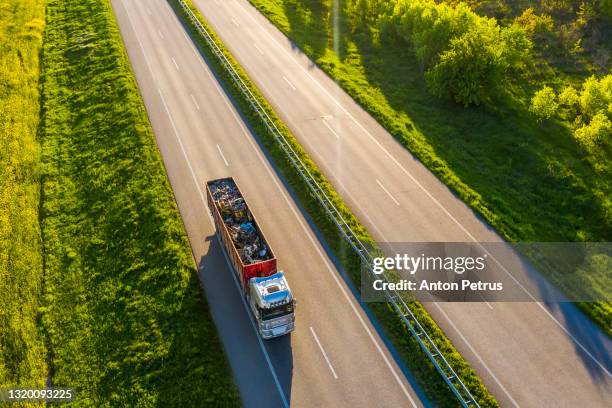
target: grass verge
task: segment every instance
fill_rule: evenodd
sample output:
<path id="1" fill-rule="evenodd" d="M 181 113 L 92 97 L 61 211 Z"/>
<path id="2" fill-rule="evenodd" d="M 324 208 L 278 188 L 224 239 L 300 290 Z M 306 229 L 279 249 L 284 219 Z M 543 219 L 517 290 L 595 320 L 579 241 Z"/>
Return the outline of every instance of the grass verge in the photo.
<path id="1" fill-rule="evenodd" d="M 570 123 L 556 120 L 540 125 L 528 111 L 530 93 L 523 90 L 506 101 L 500 101 L 497 105 L 466 109 L 453 103 L 440 100 L 429 93 L 416 59 L 408 46 L 394 42 L 376 43 L 371 26 L 354 26 L 346 8 L 347 0 L 337 2 L 338 26 L 334 26 L 332 0 L 248 0 L 332 78 L 359 104 L 466 203 L 477 212 L 505 239 L 511 242 L 537 242 L 612 241 L 612 166 L 599 163 L 604 170 L 596 170 L 573 138 Z M 582 302 L 576 304 L 601 327 L 603 331 L 612 337 L 612 302 Z M 540 269 L 560 289 L 566 289 L 566 277 L 553 269 Z M 610 291 L 601 282 L 586 277 L 584 281 L 592 285 L 595 291 Z M 535 73 L 528 79 L 529 87 L 536 88 L 541 78 Z M 559 75 L 557 79 L 571 85 L 573 80 Z"/>
<path id="2" fill-rule="evenodd" d="M 123 45 L 109 0 L 48 0 L 43 53 L 43 120 L 44 136 L 42 140 L 43 185 L 42 232 L 45 248 L 45 279 L 43 323 L 48 333 L 52 351 L 53 386 L 75 387 L 77 406 L 239 406 L 238 395 L 200 287 L 188 242 Z"/>
<path id="3" fill-rule="evenodd" d="M 200 50 L 223 83 L 225 89 L 230 95 L 273 159 L 276 167 L 291 186 L 301 204 L 313 219 L 326 241 L 350 276 L 356 287 L 360 288 L 360 260 L 340 235 L 335 225 L 328 217 L 301 177 L 294 168 L 274 139 L 268 132 L 256 113 L 251 109 L 248 101 L 233 83 L 230 77 L 186 17 L 176 0 L 169 0 L 178 15 L 182 16 L 186 27 L 190 32 Z M 420 349 L 415 339 L 409 335 L 400 318 L 388 304 L 370 304 L 369 306 L 388 336 L 430 400 L 437 406 L 449 407 L 458 405 L 457 401 L 446 384 Z M 295 138 L 281 121 L 236 61 L 227 50 L 191 1 L 185 0 L 186 3 L 210 33 L 220 48 L 279 129 L 289 141 L 294 149 L 342 214 L 351 227 L 365 243 L 374 242 L 316 166 L 303 150 Z M 455 349 L 444 334 L 419 303 L 413 302 L 410 307 L 470 391 L 483 407 L 493 407 L 499 405 L 469 365 Z"/>
<path id="4" fill-rule="evenodd" d="M 46 350 L 38 319 L 43 277 L 42 250 L 39 222 L 39 204 L 40 178 L 38 132 L 40 117 L 40 96 L 39 89 L 40 55 L 44 25 L 44 2 L 40 0 L 8 0 L 0 3 L 0 388 L 20 386 L 43 387 L 47 373 Z"/>

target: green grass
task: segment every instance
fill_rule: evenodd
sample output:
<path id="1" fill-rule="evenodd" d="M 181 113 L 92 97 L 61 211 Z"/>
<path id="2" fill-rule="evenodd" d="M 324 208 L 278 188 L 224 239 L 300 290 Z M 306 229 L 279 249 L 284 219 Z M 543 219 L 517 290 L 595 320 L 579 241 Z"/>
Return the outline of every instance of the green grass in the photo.
<path id="1" fill-rule="evenodd" d="M 200 287 L 187 239 L 123 45 L 109 1 L 89 0 L 48 0 L 43 53 L 43 96 L 42 183 L 43 187 L 42 232 L 45 249 L 45 279 L 43 323 L 49 335 L 54 385 L 76 388 L 76 406 L 239 406 L 238 395 Z"/>
<path id="2" fill-rule="evenodd" d="M 339 47 L 334 51 L 331 0 L 249 0 L 342 87 L 441 180 L 478 213 L 507 240 L 517 242 L 612 241 L 612 166 L 608 164 L 596 170 L 594 164 L 582 152 L 572 135 L 571 125 L 561 120 L 554 120 L 541 126 L 528 111 L 528 99 L 543 73 L 531 79 L 525 89 L 514 87 L 508 90 L 510 102 L 468 109 L 433 97 L 427 90 L 421 71 L 408 47 L 393 43 L 377 44 L 367 27 L 351 27 L 341 1 L 340 16 Z M 578 304 L 607 334 L 612 335 L 612 305 L 609 301 Z M 544 271 L 554 283 L 563 286 L 563 277 L 550 270 Z"/>
<path id="3" fill-rule="evenodd" d="M 223 83 L 226 90 L 231 96 L 272 158 L 277 168 L 292 188 L 302 206 L 312 218 L 328 244 L 349 275 L 355 286 L 359 288 L 361 264 L 358 257 L 340 235 L 336 227 L 308 188 L 306 184 L 291 164 L 272 136 L 266 129 L 243 95 L 233 83 L 216 58 L 190 25 L 185 23 L 197 43 L 200 50 Z M 453 407 L 457 406 L 458 402 L 446 384 L 429 361 L 394 310 L 388 304 L 370 304 L 369 307 L 375 316 L 428 397 L 436 406 Z M 206 27 L 251 91 L 257 98 L 329 197 L 351 227 L 364 242 L 372 244 L 374 242 L 303 149 L 285 125 L 281 121 L 236 61 L 227 50 L 196 8 L 187 0 L 186 2 L 198 17 L 201 23 Z M 498 404 L 482 382 L 419 303 L 413 302 L 411 308 L 465 384 L 483 407 L 496 407 Z M 174 0 L 170 2 L 182 16 L 178 3 Z"/>
<path id="4" fill-rule="evenodd" d="M 42 250 L 39 223 L 39 210 L 40 174 L 38 139 L 37 133 L 40 119 L 39 69 L 44 23 L 44 2 L 40 0 L 9 0 L 0 2 L 0 388 L 19 385 L 44 386 L 47 373 L 46 350 L 38 319 L 38 312 L 43 275 Z"/>

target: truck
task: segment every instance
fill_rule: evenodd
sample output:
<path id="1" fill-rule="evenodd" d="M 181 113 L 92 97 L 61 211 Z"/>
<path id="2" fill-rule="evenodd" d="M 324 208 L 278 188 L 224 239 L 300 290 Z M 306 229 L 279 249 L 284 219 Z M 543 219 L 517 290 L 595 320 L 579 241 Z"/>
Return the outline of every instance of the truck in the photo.
<path id="1" fill-rule="evenodd" d="M 255 218 L 233 178 L 229 177 L 208 181 L 206 185 L 207 204 L 212 215 L 218 236 L 234 273 L 240 289 L 255 320 L 259 334 L 264 340 L 285 335 L 293 331 L 295 327 L 295 300 L 283 271 L 277 271 L 277 260 Z"/>

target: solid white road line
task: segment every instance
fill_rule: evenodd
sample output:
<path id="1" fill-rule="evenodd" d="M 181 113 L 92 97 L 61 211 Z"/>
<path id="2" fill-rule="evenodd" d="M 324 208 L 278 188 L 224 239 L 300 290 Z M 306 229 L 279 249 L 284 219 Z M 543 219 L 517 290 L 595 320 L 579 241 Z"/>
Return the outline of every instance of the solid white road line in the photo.
<path id="1" fill-rule="evenodd" d="M 284 199 L 288 204 L 291 210 L 311 243 L 327 267 L 328 272 L 339 288 L 341 292 L 365 331 L 372 342 L 404 394 L 414 408 L 418 407 L 410 394 L 370 329 L 359 312 L 352 299 L 340 281 L 335 270 L 331 266 L 330 262 L 319 247 L 312 231 L 311 232 L 299 216 L 297 211 L 277 180 L 269 163 L 265 160 L 245 126 L 234 109 L 220 85 L 215 79 L 195 47 L 192 41 L 186 37 L 190 46 L 200 62 L 205 73 L 211 78 L 219 94 L 227 106 L 242 130 L 243 135 L 251 145 L 257 156 L 262 163 Z M 168 13 L 174 14 L 167 2 L 164 2 Z"/>
<path id="2" fill-rule="evenodd" d="M 376 181 L 376 182 L 381 188 L 394 202 L 397 206 L 400 206 L 400 204 L 394 197 L 383 185 L 377 178 Z"/>
<path id="3" fill-rule="evenodd" d="M 193 180 L 204 208 L 204 212 L 208 215 L 211 222 L 214 226 L 214 221 L 208 210 L 205 197 L 198 183 L 198 180 L 186 153 L 185 149 L 173 119 L 170 113 L 160 88 L 158 88 L 159 94 L 170 121 L 186 162 L 188 166 Z M 252 327 L 255 332 L 255 336 L 258 340 L 259 345 L 272 376 L 285 408 L 290 408 L 279 380 L 268 353 L 250 315 L 245 299 L 241 296 L 245 310 L 248 315 Z M 123 2 L 121 2 L 126 12 L 130 25 L 133 31 L 154 81 L 157 82 L 155 75 L 152 69 L 147 55 L 133 23 L 129 10 Z M 234 276 L 234 282 L 238 288 L 237 283 Z M 226 256 L 226 261 L 230 267 L 229 262 Z M 194 261 L 197 261 L 194 255 Z"/>
<path id="4" fill-rule="evenodd" d="M 314 327 L 309 327 L 312 334 L 321 352 L 331 371 L 334 378 L 334 379 L 338 379 L 338 377 L 328 357 L 319 340 L 313 328 Z"/>
<path id="5" fill-rule="evenodd" d="M 239 27 L 240 26 L 238 22 L 232 17 L 231 20 L 233 24 L 237 27 Z"/>
<path id="6" fill-rule="evenodd" d="M 357 121 L 351 113 L 335 98 L 325 89 L 321 83 L 317 80 L 274 38 L 244 7 L 241 2 L 236 2 L 243 11 L 281 50 L 285 54 L 335 103 L 391 160 L 414 182 L 425 195 L 431 200 L 474 242 L 478 243 L 474 236 L 454 217 L 450 213 L 402 164 L 387 150 L 381 144 L 361 123 Z M 612 379 L 612 375 L 602 363 L 590 353 L 584 345 L 567 330 L 564 325 L 555 318 L 541 302 L 537 301 L 533 295 L 522 285 L 516 279 L 507 269 L 499 264 L 492 255 L 491 256 L 502 268 L 517 284 L 527 295 L 531 297 L 543 312 L 560 328 L 565 332 L 580 349 L 584 352 Z"/>
<path id="7" fill-rule="evenodd" d="M 164 37 L 164 36 L 160 30 L 158 30 L 158 34 L 163 41 Z"/>
<path id="8" fill-rule="evenodd" d="M 442 314 L 453 328 L 459 335 L 470 350 L 477 358 L 479 361 L 492 377 L 513 404 L 514 406 L 519 407 L 518 403 L 514 400 L 506 388 L 502 384 L 492 371 L 484 361 L 465 337 L 457 328 L 449 317 L 446 313 L 440 306 L 437 302 L 432 303 Z"/>
<path id="9" fill-rule="evenodd" d="M 190 93 L 191 98 L 193 102 L 193 103 L 198 111 L 200 110 L 200 107 L 195 98 L 192 93 L 191 95 Z"/>
<path id="10" fill-rule="evenodd" d="M 264 53 L 262 49 L 255 43 L 253 45 L 256 50 L 262 55 L 264 55 Z"/>
<path id="11" fill-rule="evenodd" d="M 229 164 L 225 157 L 219 144 L 216 144 L 218 151 L 224 162 L 227 168 L 228 166 L 229 168 Z"/>
<path id="12" fill-rule="evenodd" d="M 283 78 L 285 81 L 292 89 L 294 92 L 296 89 L 296 88 L 289 80 L 289 79 L 284 76 L 283 77 Z"/>
<path id="13" fill-rule="evenodd" d="M 178 65 L 174 57 L 171 57 L 172 61 L 174 64 L 177 70 L 180 70 Z"/>
<path id="14" fill-rule="evenodd" d="M 327 121 L 324 117 L 322 120 L 324 125 L 326 126 L 337 139 L 341 139 L 340 138 L 339 134 L 335 131 Z"/>

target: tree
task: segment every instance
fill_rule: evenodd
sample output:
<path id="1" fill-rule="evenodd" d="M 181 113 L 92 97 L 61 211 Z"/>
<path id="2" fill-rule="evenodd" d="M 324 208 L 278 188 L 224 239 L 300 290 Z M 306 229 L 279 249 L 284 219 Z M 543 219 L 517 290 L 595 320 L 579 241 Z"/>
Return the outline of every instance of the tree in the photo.
<path id="1" fill-rule="evenodd" d="M 600 112 L 593 117 L 589 124 L 580 128 L 575 131 L 575 136 L 579 143 L 590 153 L 596 153 L 597 149 L 605 144 L 610 145 L 612 134 L 612 123 L 604 113 Z"/>
<path id="2" fill-rule="evenodd" d="M 558 98 L 559 105 L 563 106 L 566 110 L 570 119 L 574 119 L 579 112 L 580 99 L 579 95 L 575 88 L 571 86 L 566 86 L 559 95 Z"/>
<path id="3" fill-rule="evenodd" d="M 524 68 L 529 60 L 533 46 L 533 44 L 529 38 L 526 30 L 518 25 L 514 24 L 500 30 L 500 41 L 498 44 L 503 61 L 510 70 L 519 71 Z"/>
<path id="4" fill-rule="evenodd" d="M 598 113 L 604 110 L 607 110 L 607 106 L 609 102 L 608 99 L 610 95 L 606 95 L 605 85 L 607 81 L 602 80 L 601 82 L 594 76 L 590 76 L 583 84 L 580 97 L 580 104 L 582 113 L 590 117 L 594 117 Z"/>
<path id="5" fill-rule="evenodd" d="M 524 28 L 527 34 L 532 37 L 537 34 L 543 34 L 550 33 L 554 28 L 554 22 L 551 16 L 547 14 L 537 15 L 532 7 L 527 7 L 521 15 L 515 18 L 515 23 Z"/>
<path id="6" fill-rule="evenodd" d="M 515 25 L 507 28 L 501 29 L 493 19 L 481 19 L 477 25 L 473 26 L 461 36 L 451 40 L 449 49 L 441 54 L 437 63 L 426 74 L 426 79 L 432 92 L 439 97 L 448 97 L 465 106 L 473 104 L 477 105 L 489 100 L 494 93 L 509 80 L 511 71 L 519 71 L 524 68 L 531 50 L 531 43 L 524 29 Z"/>
<path id="7" fill-rule="evenodd" d="M 483 44 L 483 40 L 476 31 L 472 30 L 460 37 L 452 40 L 450 49 L 441 55 L 438 63 L 426 73 L 426 80 L 433 94 L 442 98 L 449 98 L 467 107 L 472 104 L 478 105 L 488 99 L 490 90 L 495 87 L 499 76 L 499 57 L 488 47 Z"/>
<path id="8" fill-rule="evenodd" d="M 555 115 L 558 109 L 558 104 L 556 100 L 556 95 L 553 89 L 547 86 L 545 86 L 535 93 L 531 100 L 530 110 L 538 119 L 538 121 L 548 120 Z"/>

